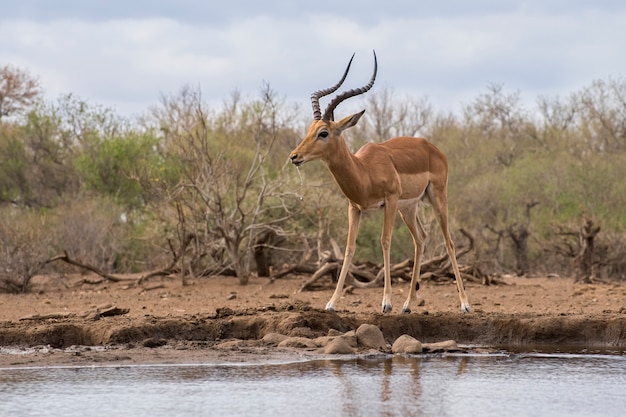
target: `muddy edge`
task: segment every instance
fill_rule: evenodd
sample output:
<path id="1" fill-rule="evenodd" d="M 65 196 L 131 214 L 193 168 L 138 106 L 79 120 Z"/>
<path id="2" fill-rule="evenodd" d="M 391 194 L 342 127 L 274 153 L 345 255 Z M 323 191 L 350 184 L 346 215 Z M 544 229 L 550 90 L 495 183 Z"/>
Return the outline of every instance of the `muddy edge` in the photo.
<path id="1" fill-rule="evenodd" d="M 259 340 L 269 333 L 291 334 L 304 331 L 312 337 L 324 336 L 332 329 L 341 332 L 354 330 L 364 323 L 376 325 L 382 330 L 385 340 L 390 344 L 401 335 L 407 334 L 423 342 L 434 342 L 452 339 L 462 344 L 488 346 L 559 345 L 590 347 L 626 347 L 626 314 L 616 313 L 593 315 L 531 315 L 488 313 L 457 314 L 453 313 L 417 314 L 331 313 L 306 307 L 288 306 L 280 311 L 218 309 L 214 315 L 190 315 L 178 317 L 165 317 L 147 316 L 140 318 L 131 318 L 123 315 L 93 319 L 71 317 L 21 320 L 0 323 L 0 346 L 13 346 L 28 347 L 46 345 L 56 348 L 66 348 L 71 346 L 136 345 L 142 346 L 152 340 L 158 345 L 183 341 L 200 342 L 207 346 L 230 339 Z"/>

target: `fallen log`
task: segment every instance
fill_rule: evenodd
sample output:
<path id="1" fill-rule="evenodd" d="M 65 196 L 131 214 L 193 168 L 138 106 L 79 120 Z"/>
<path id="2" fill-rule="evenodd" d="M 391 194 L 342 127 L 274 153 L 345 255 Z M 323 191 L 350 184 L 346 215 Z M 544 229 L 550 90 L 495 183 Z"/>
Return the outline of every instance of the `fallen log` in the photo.
<path id="1" fill-rule="evenodd" d="M 90 271 L 110 281 L 115 282 L 128 281 L 135 280 L 134 278 L 130 278 L 122 277 L 106 273 L 102 271 L 98 268 L 92 265 L 84 263 L 69 257 L 67 251 L 64 251 L 63 254 L 58 255 L 46 261 L 46 263 L 54 262 L 59 260 L 67 263 Z"/>

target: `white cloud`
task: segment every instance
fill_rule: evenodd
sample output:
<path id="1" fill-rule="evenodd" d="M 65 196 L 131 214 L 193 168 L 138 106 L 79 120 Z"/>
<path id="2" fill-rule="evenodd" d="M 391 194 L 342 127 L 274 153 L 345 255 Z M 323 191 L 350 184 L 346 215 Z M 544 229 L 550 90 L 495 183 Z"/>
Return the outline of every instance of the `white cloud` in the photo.
<path id="1" fill-rule="evenodd" d="M 205 98 L 220 102 L 236 89 L 253 95 L 265 80 L 282 96 L 308 104 L 309 92 L 335 83 L 352 53 L 357 53 L 346 88 L 366 83 L 372 72 L 372 49 L 376 49 L 379 59 L 378 86 L 387 86 L 402 94 L 427 95 L 439 109 L 458 109 L 459 103 L 471 100 L 491 82 L 504 83 L 507 89 L 518 89 L 532 100 L 539 94 L 567 94 L 596 79 L 623 74 L 626 62 L 621 41 L 626 38 L 626 5 L 587 9 L 576 2 L 565 4 L 562 13 L 553 2 L 544 7 L 538 3 L 520 7 L 515 4 L 484 2 L 469 10 L 450 2 L 421 12 L 410 2 L 401 2 L 400 14 L 387 10 L 377 16 L 376 11 L 363 5 L 352 13 L 333 13 L 331 8 L 299 11 L 290 7 L 274 13 L 269 3 L 264 11 L 243 13 L 237 19 L 237 10 L 231 7 L 226 14 L 230 18 L 220 23 L 203 23 L 201 18 L 161 17 L 157 11 L 149 18 L 138 12 L 125 19 L 119 5 L 115 17 L 98 20 L 79 16 L 44 20 L 0 19 L 0 38 L 12 40 L 0 44 L 0 64 L 7 63 L 21 67 L 40 77 L 43 86 L 50 98 L 70 92 L 90 101 L 112 107 L 123 113 L 140 113 L 158 101 L 159 94 L 178 91 L 184 84 L 201 85 Z"/>

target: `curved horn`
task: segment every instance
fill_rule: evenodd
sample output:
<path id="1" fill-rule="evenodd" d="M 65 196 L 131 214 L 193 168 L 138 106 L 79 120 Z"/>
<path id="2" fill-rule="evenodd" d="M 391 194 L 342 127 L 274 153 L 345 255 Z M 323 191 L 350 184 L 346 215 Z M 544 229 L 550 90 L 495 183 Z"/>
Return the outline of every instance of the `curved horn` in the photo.
<path id="1" fill-rule="evenodd" d="M 334 116 L 333 114 L 336 107 L 343 101 L 351 97 L 362 94 L 366 92 L 371 89 L 374 84 L 377 73 L 377 58 L 374 50 L 374 71 L 372 77 L 367 85 L 363 87 L 346 91 L 343 92 L 334 98 L 328 105 L 323 115 L 322 119 L 327 121 L 334 120 Z"/>
<path id="2" fill-rule="evenodd" d="M 313 111 L 314 119 L 319 121 L 322 117 L 319 102 L 319 98 L 330 94 L 336 91 L 342 84 L 346 78 L 355 54 L 353 54 L 342 77 L 337 84 L 332 87 L 325 89 L 316 91 L 311 94 L 311 99 Z"/>

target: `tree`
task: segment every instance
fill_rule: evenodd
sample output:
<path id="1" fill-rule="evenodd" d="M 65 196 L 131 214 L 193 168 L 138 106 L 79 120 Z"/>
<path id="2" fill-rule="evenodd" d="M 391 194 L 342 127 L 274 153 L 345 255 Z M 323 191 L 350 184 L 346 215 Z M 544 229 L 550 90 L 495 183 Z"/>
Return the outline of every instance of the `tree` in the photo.
<path id="1" fill-rule="evenodd" d="M 618 150 L 622 151 L 626 150 L 626 79 L 596 80 L 588 87 L 573 97 L 579 113 L 579 128 L 589 148 L 597 152 L 608 153 Z"/>
<path id="2" fill-rule="evenodd" d="M 600 226 L 594 225 L 594 221 L 588 218 L 579 230 L 579 240 L 580 252 L 578 261 L 580 274 L 576 279 L 588 283 L 592 283 L 593 270 L 595 262 L 594 259 L 594 241 L 596 236 L 601 230 Z"/>
<path id="3" fill-rule="evenodd" d="M 129 158 L 136 158 L 137 153 L 142 152 L 147 156 L 150 144 L 136 145 L 143 137 L 134 138 L 120 118 L 114 116 L 110 110 L 88 104 L 70 94 L 62 97 L 55 103 L 39 103 L 30 110 L 21 124 L 3 125 L 0 131 L 12 131 L 11 135 L 0 139 L 0 149 L 5 148 L 12 150 L 0 156 L 0 162 L 6 165 L 0 171 L 5 171 L 5 178 L 11 178 L 12 200 L 28 206 L 42 206 L 51 207 L 69 195 L 73 195 L 86 188 L 96 188 L 100 185 L 103 191 L 118 192 L 118 188 L 129 187 L 125 184 L 119 184 L 125 173 L 121 170 L 105 172 L 108 167 L 103 165 L 112 165 L 118 162 L 111 159 L 127 158 L 118 163 L 128 165 L 138 160 L 128 162 Z M 2 176 L 0 173 L 0 190 L 8 187 L 2 185 Z M 106 182 L 105 187 L 96 182 Z M 135 149 L 142 146 L 142 151 Z"/>
<path id="4" fill-rule="evenodd" d="M 507 228 L 507 232 L 513 244 L 513 251 L 516 262 L 516 271 L 517 275 L 522 276 L 527 275 L 530 271 L 530 266 L 528 252 L 528 239 L 530 235 L 529 227 L 530 221 L 530 215 L 531 209 L 539 203 L 538 201 L 531 201 L 526 204 L 525 211 L 525 220 L 519 224 L 517 223 L 511 225 Z"/>
<path id="5" fill-rule="evenodd" d="M 415 99 L 411 97 L 397 99 L 393 90 L 385 88 L 370 95 L 366 100 L 365 108 L 367 117 L 358 125 L 354 127 L 354 131 L 347 133 L 346 136 L 353 146 L 355 151 L 359 147 L 368 142 L 382 142 L 397 136 L 415 136 L 424 134 L 423 130 L 430 122 L 433 116 L 433 109 L 426 98 Z"/>
<path id="6" fill-rule="evenodd" d="M 149 190 L 142 186 L 137 177 L 149 175 L 150 172 L 163 169 L 161 156 L 158 152 L 158 139 L 147 133 L 143 134 L 130 132 L 123 135 L 103 139 L 92 145 L 89 152 L 83 152 L 77 155 L 75 163 L 80 175 L 84 187 L 99 194 L 111 196 L 122 205 L 129 208 L 135 208 L 143 206 L 150 199 Z"/>
<path id="7" fill-rule="evenodd" d="M 14 293 L 27 292 L 30 280 L 33 276 L 40 273 L 50 255 L 50 249 L 52 238 L 50 231 L 50 219 L 41 213 L 29 210 L 20 211 L 10 207 L 0 207 L 0 215 L 3 219 L 0 223 L 0 292 Z"/>
<path id="8" fill-rule="evenodd" d="M 277 168 L 270 163 L 275 144 L 285 137 L 294 135 L 280 117 L 282 109 L 276 95 L 268 86 L 263 86 L 260 99 L 247 104 L 240 103 L 238 96 L 222 113 L 212 114 L 203 102 L 200 91 L 189 88 L 183 89 L 178 97 L 164 98 L 155 114 L 164 135 L 165 151 L 169 166 L 177 171 L 180 179 L 174 186 L 166 186 L 162 193 L 176 209 L 178 242 L 182 246 L 191 238 L 190 246 L 192 251 L 189 270 L 193 273 L 203 273 L 211 259 L 218 264 L 217 273 L 231 267 L 242 285 L 247 284 L 250 273 L 250 263 L 257 243 L 265 232 L 271 231 L 279 235 L 283 233 L 282 225 L 293 213 L 294 194 L 283 191 L 283 181 L 277 174 Z M 185 268 L 185 260 L 181 258 L 181 268 Z"/>
<path id="9" fill-rule="evenodd" d="M 28 182 L 28 159 L 24 145 L 20 139 L 19 130 L 14 126 L 6 124 L 0 124 L 0 203 L 7 203 L 18 204 L 23 201 L 23 198 L 29 187 Z"/>
<path id="10" fill-rule="evenodd" d="M 559 227 L 557 233 L 561 240 L 552 245 L 552 249 L 555 253 L 571 259 L 575 268 L 576 282 L 592 283 L 595 274 L 594 270 L 599 262 L 596 258 L 595 241 L 596 237 L 601 229 L 591 218 L 585 217 L 583 225 L 576 230 L 569 228 Z"/>
<path id="11" fill-rule="evenodd" d="M 40 99 L 41 92 L 38 80 L 30 76 L 27 72 L 8 65 L 0 67 L 0 119 L 25 111 Z"/>

